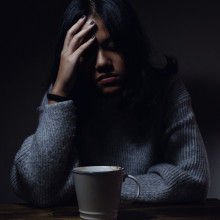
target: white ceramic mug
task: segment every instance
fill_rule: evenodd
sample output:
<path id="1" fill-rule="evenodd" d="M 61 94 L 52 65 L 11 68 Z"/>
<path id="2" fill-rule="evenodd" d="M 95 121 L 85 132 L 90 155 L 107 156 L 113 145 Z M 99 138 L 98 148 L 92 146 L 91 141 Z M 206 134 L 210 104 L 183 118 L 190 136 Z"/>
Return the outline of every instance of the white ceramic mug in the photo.
<path id="1" fill-rule="evenodd" d="M 123 174 L 123 168 L 114 166 L 90 166 L 86 167 L 78 167 L 73 170 L 75 183 L 75 187 L 79 210 L 81 219 L 94 220 L 116 220 L 117 218 L 119 205 L 120 203 L 121 188 L 123 181 L 127 178 L 131 178 L 137 185 L 137 192 L 136 197 L 131 200 L 130 202 L 134 201 L 138 198 L 140 190 L 140 186 L 134 176 L 128 175 Z"/>

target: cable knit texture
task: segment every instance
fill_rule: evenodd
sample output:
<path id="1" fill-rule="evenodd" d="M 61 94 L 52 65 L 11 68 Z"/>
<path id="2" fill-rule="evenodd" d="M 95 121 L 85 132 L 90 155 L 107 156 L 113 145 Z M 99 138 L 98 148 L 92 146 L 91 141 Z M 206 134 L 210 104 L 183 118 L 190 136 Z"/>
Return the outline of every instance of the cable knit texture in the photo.
<path id="1" fill-rule="evenodd" d="M 11 175 L 12 188 L 18 196 L 32 204 L 42 207 L 46 207 L 74 201 L 75 195 L 73 175 L 71 171 L 75 166 L 98 165 L 114 165 L 124 167 L 126 173 L 136 177 L 141 187 L 138 201 L 152 203 L 175 202 L 184 202 L 192 200 L 204 200 L 207 195 L 209 184 L 209 173 L 207 156 L 203 141 L 195 120 L 189 95 L 181 81 L 176 80 L 169 89 L 165 99 L 152 112 L 147 112 L 143 120 L 137 119 L 133 111 L 118 112 L 114 102 L 109 100 L 99 101 L 89 108 L 83 120 L 77 123 L 77 116 L 73 101 L 66 101 L 51 105 L 47 104 L 48 100 L 45 96 L 39 109 L 39 123 L 36 132 L 27 138 L 16 155 Z M 134 197 L 137 189 L 135 183 L 128 179 L 123 183 L 121 199 L 130 199 Z"/>

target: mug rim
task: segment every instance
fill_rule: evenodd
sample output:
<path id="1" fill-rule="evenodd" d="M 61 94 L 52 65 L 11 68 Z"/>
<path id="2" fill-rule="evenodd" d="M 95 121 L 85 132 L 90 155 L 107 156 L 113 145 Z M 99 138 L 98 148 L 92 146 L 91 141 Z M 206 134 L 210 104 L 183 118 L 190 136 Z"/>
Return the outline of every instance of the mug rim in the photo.
<path id="1" fill-rule="evenodd" d="M 74 173 L 102 173 L 115 172 L 122 171 L 125 169 L 119 166 L 82 166 L 80 167 L 76 167 L 71 171 Z M 101 169 L 99 170 L 93 170 L 95 169 Z M 107 170 L 102 170 L 105 169 Z M 85 170 L 86 169 L 88 170 Z"/>

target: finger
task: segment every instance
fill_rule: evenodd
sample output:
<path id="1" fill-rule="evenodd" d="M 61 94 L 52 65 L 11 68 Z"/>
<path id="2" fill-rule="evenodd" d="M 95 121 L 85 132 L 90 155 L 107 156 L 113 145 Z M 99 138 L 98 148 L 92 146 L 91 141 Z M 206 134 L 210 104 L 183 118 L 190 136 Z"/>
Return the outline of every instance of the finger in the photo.
<path id="1" fill-rule="evenodd" d="M 87 35 L 88 37 L 88 33 L 91 32 L 91 31 L 94 27 L 95 26 L 94 22 L 91 22 L 89 26 L 85 29 L 82 30 L 75 35 L 70 42 L 68 48 L 69 53 L 71 53 L 75 51 L 82 43 L 84 40 Z"/>
<path id="2" fill-rule="evenodd" d="M 89 46 L 93 43 L 95 39 L 95 35 L 93 35 L 90 39 L 81 45 L 75 52 L 75 53 L 72 54 L 72 56 L 76 56 L 78 58 L 84 53 Z"/>
<path id="3" fill-rule="evenodd" d="M 67 31 L 67 32 L 64 42 L 63 50 L 64 48 L 64 50 L 67 49 L 70 42 L 74 34 L 76 34 L 79 30 L 84 24 L 86 20 L 86 16 L 85 16 L 81 18 Z"/>

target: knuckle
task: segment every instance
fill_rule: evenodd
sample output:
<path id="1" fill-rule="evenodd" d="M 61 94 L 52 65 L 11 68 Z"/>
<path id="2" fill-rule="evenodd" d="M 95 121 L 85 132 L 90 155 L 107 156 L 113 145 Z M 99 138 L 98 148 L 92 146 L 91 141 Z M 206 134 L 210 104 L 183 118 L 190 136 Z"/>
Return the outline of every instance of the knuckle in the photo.
<path id="1" fill-rule="evenodd" d="M 80 46 L 79 49 L 81 51 L 85 50 L 87 46 L 85 45 L 87 44 L 84 44 Z"/>
<path id="2" fill-rule="evenodd" d="M 81 54 L 82 54 L 83 50 L 79 48 L 78 49 L 75 53 L 74 56 L 77 60 L 78 58 Z"/>
<path id="3" fill-rule="evenodd" d="M 65 54 L 61 52 L 60 58 L 61 57 L 63 60 L 65 58 Z"/>
<path id="4" fill-rule="evenodd" d="M 80 42 L 80 37 L 77 33 L 74 37 L 74 39 L 76 42 Z"/>
<path id="5" fill-rule="evenodd" d="M 84 47 L 82 45 L 80 48 L 79 46 L 78 52 L 80 52 L 80 53 L 84 51 Z"/>
<path id="6" fill-rule="evenodd" d="M 71 30 L 69 29 L 66 34 L 67 37 L 71 35 Z"/>
<path id="7" fill-rule="evenodd" d="M 73 29 L 74 28 L 70 28 L 67 32 L 67 34 L 71 35 L 70 34 L 72 33 Z"/>
<path id="8" fill-rule="evenodd" d="M 62 50 L 64 51 L 61 51 L 61 57 L 66 57 L 66 51 Z"/>

